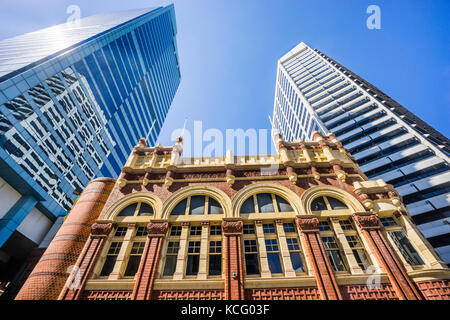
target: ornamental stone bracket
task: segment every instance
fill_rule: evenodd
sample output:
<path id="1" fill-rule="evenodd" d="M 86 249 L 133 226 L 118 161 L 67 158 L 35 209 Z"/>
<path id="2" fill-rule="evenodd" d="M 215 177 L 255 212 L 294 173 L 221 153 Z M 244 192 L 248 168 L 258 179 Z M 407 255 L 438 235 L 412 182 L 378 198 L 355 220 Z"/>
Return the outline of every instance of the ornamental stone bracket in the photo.
<path id="1" fill-rule="evenodd" d="M 114 226 L 113 222 L 106 221 L 102 222 L 103 221 L 98 221 L 91 226 L 91 236 L 94 237 L 107 237 L 113 228 Z"/>
<path id="2" fill-rule="evenodd" d="M 222 222 L 222 228 L 224 235 L 241 234 L 242 234 L 243 230 L 243 221 L 239 218 L 224 218 Z"/>
<path id="3" fill-rule="evenodd" d="M 169 224 L 167 220 L 153 220 L 147 225 L 148 237 L 164 237 L 166 234 L 168 230 L 169 226 Z"/>
<path id="4" fill-rule="evenodd" d="M 359 213 L 355 213 L 353 214 L 353 218 L 356 223 L 360 228 L 364 230 L 367 229 L 379 229 L 380 227 L 379 220 L 377 216 L 375 214 L 366 212 L 363 212 Z"/>
<path id="5" fill-rule="evenodd" d="M 295 219 L 296 224 L 298 228 L 301 232 L 318 232 L 319 230 L 318 225 L 319 227 L 319 221 L 317 217 L 309 215 L 297 215 Z"/>
<path id="6" fill-rule="evenodd" d="M 119 188 L 120 189 L 121 189 L 127 185 L 127 180 L 122 178 L 121 178 L 117 180 L 117 184 Z"/>

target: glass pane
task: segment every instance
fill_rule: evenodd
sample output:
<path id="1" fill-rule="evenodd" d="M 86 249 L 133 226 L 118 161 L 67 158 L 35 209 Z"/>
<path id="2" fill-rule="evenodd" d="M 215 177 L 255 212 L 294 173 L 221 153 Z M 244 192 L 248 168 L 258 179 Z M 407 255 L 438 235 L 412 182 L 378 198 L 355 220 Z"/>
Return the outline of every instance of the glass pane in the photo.
<path id="1" fill-rule="evenodd" d="M 164 276 L 170 276 L 174 274 L 176 267 L 177 260 L 177 256 L 175 255 L 169 255 L 166 257 L 166 261 L 163 273 Z"/>
<path id="2" fill-rule="evenodd" d="M 131 255 L 129 259 L 124 275 L 125 276 L 134 276 L 137 272 L 139 267 L 141 256 L 142 255 Z"/>
<path id="3" fill-rule="evenodd" d="M 210 197 L 209 200 L 208 213 L 211 214 L 223 214 L 223 210 L 220 204 L 214 199 Z"/>
<path id="4" fill-rule="evenodd" d="M 318 227 L 320 231 L 327 231 L 331 230 L 330 226 L 328 222 L 329 221 L 320 221 Z"/>
<path id="5" fill-rule="evenodd" d="M 138 216 L 148 216 L 153 215 L 153 210 L 152 206 L 146 203 L 141 203 L 140 210 L 139 208 Z"/>
<path id="6" fill-rule="evenodd" d="M 319 197 L 314 200 L 311 205 L 311 209 L 312 211 L 327 210 L 327 206 L 326 205 L 323 197 Z"/>
<path id="7" fill-rule="evenodd" d="M 303 267 L 303 265 L 300 254 L 299 252 L 291 252 L 290 255 L 292 266 L 295 272 L 303 272 L 305 271 Z"/>
<path id="8" fill-rule="evenodd" d="M 255 228 L 253 224 L 245 224 L 243 227 L 243 233 L 246 234 L 255 234 Z"/>
<path id="9" fill-rule="evenodd" d="M 270 234 L 275 233 L 275 228 L 273 224 L 263 224 L 263 232 L 266 234 Z"/>
<path id="10" fill-rule="evenodd" d="M 100 276 L 109 276 L 109 275 L 113 270 L 117 257 L 116 255 L 112 256 L 107 256 L 105 260 L 105 262 L 101 271 Z"/>
<path id="11" fill-rule="evenodd" d="M 247 275 L 257 274 L 261 273 L 259 271 L 258 258 L 257 254 L 245 254 L 246 271 Z"/>
<path id="12" fill-rule="evenodd" d="M 264 193 L 266 194 L 257 194 L 257 200 L 258 204 L 259 212 L 263 213 L 268 212 L 274 212 L 274 210 L 272 198 L 271 194 L 270 194 Z"/>
<path id="13" fill-rule="evenodd" d="M 222 262 L 222 256 L 220 255 L 210 255 L 209 260 L 209 275 L 220 275 L 222 272 L 221 268 Z"/>
<path id="14" fill-rule="evenodd" d="M 396 231 L 394 232 L 389 232 L 390 235 L 393 240 L 399 249 L 401 253 L 407 262 L 411 265 L 421 265 L 425 264 L 406 236 L 403 231 Z"/>
<path id="15" fill-rule="evenodd" d="M 390 218 L 381 218 L 380 220 L 383 226 L 386 227 L 393 226 L 397 225 L 394 219 L 389 217 Z"/>
<path id="16" fill-rule="evenodd" d="M 278 207 L 279 212 L 292 212 L 294 211 L 291 205 L 283 198 L 276 195 L 276 199 Z"/>
<path id="17" fill-rule="evenodd" d="M 283 226 L 285 233 L 290 233 L 295 232 L 295 229 L 293 224 L 291 223 L 284 223 Z"/>
<path id="18" fill-rule="evenodd" d="M 204 214 L 205 204 L 205 197 L 203 196 L 192 196 L 191 199 L 190 203 L 190 207 L 189 214 L 194 214 L 192 215 L 201 214 L 199 215 Z"/>
<path id="19" fill-rule="evenodd" d="M 254 213 L 255 211 L 254 207 L 254 203 L 253 196 L 251 196 L 245 201 L 241 207 L 240 213 Z"/>
<path id="20" fill-rule="evenodd" d="M 134 203 L 129 205 L 121 211 L 118 215 L 119 216 L 133 216 L 137 206 L 137 203 Z"/>
<path id="21" fill-rule="evenodd" d="M 333 210 L 348 209 L 348 207 L 342 202 L 341 201 L 331 197 L 327 197 L 328 202 L 329 202 L 331 207 Z"/>
<path id="22" fill-rule="evenodd" d="M 340 254 L 338 250 L 329 250 L 328 252 L 327 250 L 327 255 L 330 262 L 334 271 L 345 271 L 345 268 Z"/>
<path id="23" fill-rule="evenodd" d="M 281 264 L 280 257 L 278 253 L 267 253 L 268 262 L 271 273 L 282 273 L 282 269 Z"/>
<path id="24" fill-rule="evenodd" d="M 173 210 L 172 209 L 171 215 L 184 215 L 185 213 L 187 203 L 187 199 L 183 199 L 182 201 L 177 204 Z"/>
<path id="25" fill-rule="evenodd" d="M 352 249 L 355 258 L 358 264 L 362 270 L 366 270 L 369 264 L 364 250 L 360 249 L 354 249 L 353 251 Z"/>
<path id="26" fill-rule="evenodd" d="M 186 267 L 186 275 L 197 275 L 199 266 L 199 255 L 188 255 L 188 257 Z"/>

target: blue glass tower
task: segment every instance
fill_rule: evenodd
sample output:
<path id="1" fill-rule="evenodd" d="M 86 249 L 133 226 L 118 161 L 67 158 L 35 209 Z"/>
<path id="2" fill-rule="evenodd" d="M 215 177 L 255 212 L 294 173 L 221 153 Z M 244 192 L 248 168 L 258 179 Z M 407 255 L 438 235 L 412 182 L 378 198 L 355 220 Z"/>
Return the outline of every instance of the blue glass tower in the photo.
<path id="1" fill-rule="evenodd" d="M 178 60 L 174 5 L 164 7 L 100 14 L 44 29 L 13 38 L 0 41 L 0 203 L 0 256 L 8 255 L 13 256 L 20 248 L 15 244 L 20 243 L 26 247 L 33 247 L 41 241 L 56 218 L 65 214 L 71 207 L 75 196 L 74 191 L 83 189 L 90 180 L 98 176 L 117 177 L 135 143 L 139 138 L 148 136 L 148 144 L 155 143 L 179 84 L 181 75 Z"/>

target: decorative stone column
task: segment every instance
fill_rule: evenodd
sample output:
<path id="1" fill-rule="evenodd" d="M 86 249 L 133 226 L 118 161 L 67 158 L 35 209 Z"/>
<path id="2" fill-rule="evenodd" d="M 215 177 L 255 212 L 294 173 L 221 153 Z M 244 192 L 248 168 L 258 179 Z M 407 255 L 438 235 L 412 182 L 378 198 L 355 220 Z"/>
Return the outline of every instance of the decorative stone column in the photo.
<path id="1" fill-rule="evenodd" d="M 244 300 L 244 281 L 242 240 L 243 224 L 242 220 L 235 218 L 224 218 L 222 222 L 222 227 L 224 240 L 223 253 L 225 284 L 225 299 L 230 300 Z"/>
<path id="2" fill-rule="evenodd" d="M 375 214 L 365 212 L 353 214 L 353 218 L 359 228 L 361 228 L 364 235 L 374 252 L 381 267 L 387 274 L 392 285 L 400 300 L 422 300 L 423 298 L 413 282 L 409 277 L 405 269 L 396 256 L 393 249 L 389 245 L 380 230 L 380 226 L 378 217 Z"/>
<path id="3" fill-rule="evenodd" d="M 207 278 L 207 271 L 208 251 L 208 247 L 209 225 L 209 221 L 203 221 L 201 224 L 202 228 L 201 235 L 200 254 L 199 261 L 199 270 L 197 275 L 197 279 L 202 280 L 206 280 Z"/>
<path id="4" fill-rule="evenodd" d="M 255 223 L 255 229 L 257 238 L 259 255 L 261 270 L 260 269 L 261 274 L 261 278 L 271 278 L 272 276 L 269 267 L 267 253 L 265 243 L 264 233 L 263 231 L 262 220 L 256 220 Z"/>
<path id="5" fill-rule="evenodd" d="M 152 290 L 161 253 L 161 248 L 169 226 L 168 222 L 164 220 L 152 220 L 147 226 L 148 234 L 146 244 L 141 259 L 138 271 L 137 272 L 136 279 L 131 298 L 133 300 L 147 300 L 151 299 Z"/>
<path id="6" fill-rule="evenodd" d="M 306 245 L 306 256 L 314 271 L 314 273 L 319 290 L 321 294 L 320 295 L 322 300 L 343 300 L 338 286 L 330 263 L 326 255 L 326 252 L 319 234 L 319 230 L 318 228 L 319 222 L 317 218 L 312 216 L 297 216 L 295 220 L 298 228 L 301 232 L 303 240 Z"/>
<path id="7" fill-rule="evenodd" d="M 84 289 L 87 281 L 100 255 L 108 236 L 113 228 L 113 222 L 98 222 L 91 226 L 91 234 L 84 248 L 63 289 L 58 299 L 61 300 L 79 300 L 80 296 Z"/>
<path id="8" fill-rule="evenodd" d="M 182 222 L 182 229 L 179 242 L 179 248 L 177 258 L 176 268 L 173 276 L 173 280 L 182 280 L 184 277 L 184 267 L 186 255 L 187 247 L 187 241 L 190 223 L 188 222 Z"/>
<path id="9" fill-rule="evenodd" d="M 16 297 L 17 300 L 56 300 L 60 294 L 68 277 L 68 268 L 75 264 L 91 232 L 91 227 L 101 213 L 115 183 L 115 179 L 109 178 L 98 178 L 90 182 L 86 187 L 83 192 L 40 260 Z"/>

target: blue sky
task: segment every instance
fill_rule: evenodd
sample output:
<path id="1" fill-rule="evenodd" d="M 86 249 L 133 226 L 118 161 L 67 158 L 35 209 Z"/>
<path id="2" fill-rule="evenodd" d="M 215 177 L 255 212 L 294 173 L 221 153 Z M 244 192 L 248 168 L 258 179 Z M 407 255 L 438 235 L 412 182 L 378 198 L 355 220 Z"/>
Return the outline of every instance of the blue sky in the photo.
<path id="1" fill-rule="evenodd" d="M 187 129 L 193 132 L 193 120 L 203 120 L 203 129 L 216 128 L 225 133 L 225 129 L 270 129 L 267 114 L 272 114 L 277 60 L 301 41 L 320 50 L 375 85 L 445 135 L 449 137 L 450 111 L 450 0 L 397 0 L 393 1 L 361 0 L 330 1 L 320 0 L 189 0 L 169 1 L 109 0 L 81 1 L 47 0 L 35 1 L 13 0 L 0 0 L 0 39 L 6 38 L 65 22 L 68 16 L 65 9 L 72 4 L 80 6 L 82 17 L 102 12 L 149 7 L 174 3 L 178 29 L 178 44 L 182 77 L 182 81 L 158 140 L 164 145 L 172 144 L 170 137 L 173 130 L 183 126 L 184 120 L 188 116 Z M 366 8 L 372 4 L 378 5 L 381 10 L 381 30 L 369 30 L 366 26 L 367 15 Z"/>

